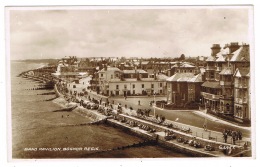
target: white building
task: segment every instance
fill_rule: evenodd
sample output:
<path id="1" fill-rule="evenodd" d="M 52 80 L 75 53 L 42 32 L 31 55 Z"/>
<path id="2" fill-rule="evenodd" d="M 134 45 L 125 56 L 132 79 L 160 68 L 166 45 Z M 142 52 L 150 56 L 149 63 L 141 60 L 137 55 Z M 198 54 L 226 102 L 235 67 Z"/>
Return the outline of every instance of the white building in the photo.
<path id="1" fill-rule="evenodd" d="M 122 96 L 143 95 L 150 95 L 154 94 L 154 93 L 163 95 L 166 94 L 166 80 L 168 77 L 164 75 L 160 74 L 153 77 L 150 77 L 146 71 L 140 69 L 130 70 L 121 70 L 115 67 L 106 67 L 104 68 L 98 72 L 99 76 L 99 85 L 100 93 L 109 96 Z"/>

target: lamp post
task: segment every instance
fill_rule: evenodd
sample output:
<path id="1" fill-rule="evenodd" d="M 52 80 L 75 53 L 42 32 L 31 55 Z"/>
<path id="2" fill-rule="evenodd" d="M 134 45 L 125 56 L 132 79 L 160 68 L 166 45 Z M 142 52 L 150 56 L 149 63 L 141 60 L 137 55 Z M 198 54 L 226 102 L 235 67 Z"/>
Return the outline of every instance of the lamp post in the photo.
<path id="1" fill-rule="evenodd" d="M 207 117 L 206 119 L 207 115 L 206 117 L 207 113 L 208 100 L 207 99 L 205 106 L 205 118 L 203 127 L 205 131 L 206 130 L 207 132 Z"/>
<path id="2" fill-rule="evenodd" d="M 155 99 L 156 92 L 154 92 L 154 105 L 153 103 L 154 107 L 153 105 L 154 109 L 154 118 L 155 116 L 155 108 L 156 104 Z"/>

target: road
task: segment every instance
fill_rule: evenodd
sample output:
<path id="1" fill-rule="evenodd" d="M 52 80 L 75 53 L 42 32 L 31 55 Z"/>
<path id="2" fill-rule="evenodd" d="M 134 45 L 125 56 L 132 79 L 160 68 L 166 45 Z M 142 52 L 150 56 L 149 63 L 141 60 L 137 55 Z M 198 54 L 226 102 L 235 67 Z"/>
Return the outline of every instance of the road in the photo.
<path id="1" fill-rule="evenodd" d="M 187 124 L 193 126 L 197 127 L 202 128 L 205 121 L 207 119 L 207 126 L 208 130 L 212 131 L 223 132 L 224 129 L 234 130 L 238 130 L 241 131 L 244 137 L 251 138 L 251 131 L 247 129 L 233 126 L 231 125 L 221 123 L 217 121 L 213 121 L 202 116 L 195 114 L 191 111 L 173 110 L 169 110 L 154 108 L 150 106 L 150 101 L 154 100 L 155 97 L 155 101 L 162 100 L 166 100 L 166 97 L 160 96 L 149 96 L 145 97 L 141 96 L 143 97 L 127 97 L 127 99 L 126 99 L 122 97 L 109 97 L 109 101 L 110 103 L 114 102 L 115 104 L 120 102 L 123 106 L 127 105 L 127 107 L 132 107 L 135 111 L 139 108 L 141 109 L 145 109 L 149 108 L 153 111 L 150 114 L 154 115 L 154 113 L 160 115 L 165 116 L 166 119 L 174 121 L 178 120 L 179 123 Z M 77 92 L 81 92 L 84 87 L 86 87 L 87 86 L 83 84 L 79 84 L 76 89 L 72 89 L 79 91 Z M 95 95 L 92 97 L 99 99 L 102 95 L 97 95 L 96 92 L 89 93 Z M 103 100 L 108 97 L 102 96 L 102 97 Z M 140 104 L 139 106 L 139 102 L 140 100 Z"/>
<path id="2" fill-rule="evenodd" d="M 197 127 L 202 128 L 206 118 L 203 117 L 195 114 L 191 111 L 173 110 L 168 110 L 155 108 L 155 114 L 162 115 L 166 117 L 166 119 L 171 120 L 173 121 L 178 120 L 177 122 L 190 125 Z M 151 102 L 154 98 L 154 97 L 129 97 L 126 100 L 123 98 L 114 97 L 109 99 L 110 102 L 114 101 L 114 103 L 121 103 L 123 107 L 125 105 L 133 107 L 135 110 L 139 108 L 142 109 L 149 108 L 153 111 L 149 114 L 154 114 L 154 108 L 150 106 L 150 100 Z M 216 131 L 219 132 L 223 132 L 224 129 L 237 130 L 241 131 L 244 137 L 246 137 L 251 138 L 251 131 L 243 128 L 236 127 L 207 119 L 207 126 L 208 130 Z M 161 100 L 165 100 L 165 97 L 155 97 L 155 98 L 156 101 Z M 137 105 L 139 100 L 141 105 Z"/>

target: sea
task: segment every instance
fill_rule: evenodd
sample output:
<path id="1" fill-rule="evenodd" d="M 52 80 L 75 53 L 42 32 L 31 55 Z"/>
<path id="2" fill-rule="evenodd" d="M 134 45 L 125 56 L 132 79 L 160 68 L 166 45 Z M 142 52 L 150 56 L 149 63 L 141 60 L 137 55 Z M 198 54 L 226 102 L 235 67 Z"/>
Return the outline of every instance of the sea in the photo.
<path id="1" fill-rule="evenodd" d="M 85 125 L 92 121 L 88 118 L 82 116 L 75 112 L 53 112 L 61 109 L 61 106 L 51 100 L 55 97 L 54 90 L 33 90 L 38 87 L 42 84 L 42 83 L 24 78 L 18 76 L 21 72 L 41 67 L 46 64 L 42 64 L 24 61 L 11 61 L 10 71 L 11 85 L 11 112 L 11 121 L 11 129 L 12 131 L 10 139 L 8 141 L 12 148 L 9 151 L 13 159 L 53 159 L 76 158 L 174 158 L 187 157 L 189 156 L 169 149 L 163 148 L 157 145 L 153 146 L 130 147 L 126 149 L 115 149 L 123 146 L 127 146 L 136 143 L 143 142 L 142 138 L 130 134 L 121 129 L 116 128 L 105 124 L 97 125 Z"/>

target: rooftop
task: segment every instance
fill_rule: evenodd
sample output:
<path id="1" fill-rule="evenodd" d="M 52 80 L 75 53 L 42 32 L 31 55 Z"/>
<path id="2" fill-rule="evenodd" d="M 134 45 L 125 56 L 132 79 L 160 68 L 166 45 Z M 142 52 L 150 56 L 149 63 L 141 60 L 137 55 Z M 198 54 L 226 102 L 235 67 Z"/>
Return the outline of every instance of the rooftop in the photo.
<path id="1" fill-rule="evenodd" d="M 138 70 L 123 70 L 123 73 L 128 74 L 139 73 L 143 73 L 144 74 L 145 73 L 146 75 L 147 72 L 141 69 L 136 69 Z"/>
<path id="2" fill-rule="evenodd" d="M 218 74 L 223 75 L 232 75 L 233 73 L 231 67 L 227 67 L 225 68 Z"/>
<path id="3" fill-rule="evenodd" d="M 207 87 L 215 89 L 217 88 L 221 88 L 219 82 L 217 81 L 207 81 L 202 84 L 203 87 Z"/>
<path id="4" fill-rule="evenodd" d="M 192 73 L 177 73 L 167 79 L 166 80 L 166 81 L 171 82 L 186 82 L 184 81 L 189 82 L 202 82 L 202 79 L 201 74 L 196 75 L 196 76 Z"/>
<path id="5" fill-rule="evenodd" d="M 237 68 L 234 74 L 235 77 L 246 77 L 244 76 L 249 77 L 250 75 L 250 69 L 248 68 Z"/>
<path id="6" fill-rule="evenodd" d="M 232 62 L 233 61 L 250 61 L 249 51 L 249 47 L 245 46 L 241 46 L 239 49 L 232 53 L 233 55 L 230 61 Z"/>
<path id="7" fill-rule="evenodd" d="M 121 71 L 119 68 L 115 67 L 107 67 L 107 71 Z M 103 68 L 103 69 L 98 72 L 104 72 L 105 70 L 105 68 Z"/>

